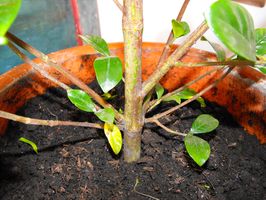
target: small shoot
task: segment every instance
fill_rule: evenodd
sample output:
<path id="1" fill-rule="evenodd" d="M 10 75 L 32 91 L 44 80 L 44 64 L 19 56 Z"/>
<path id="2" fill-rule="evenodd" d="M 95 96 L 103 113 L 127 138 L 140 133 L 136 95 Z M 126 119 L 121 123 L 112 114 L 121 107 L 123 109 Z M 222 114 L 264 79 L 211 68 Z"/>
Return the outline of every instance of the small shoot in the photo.
<path id="1" fill-rule="evenodd" d="M 190 31 L 189 25 L 185 22 L 180 22 L 176 20 L 173 19 L 172 22 L 172 27 L 174 38 L 176 39 L 182 36 L 187 35 Z"/>
<path id="2" fill-rule="evenodd" d="M 97 81 L 104 93 L 106 93 L 108 92 L 116 86 L 122 79 L 122 64 L 121 60 L 117 57 L 99 57 L 101 58 L 97 58 L 94 62 L 94 67 Z"/>
<path id="3" fill-rule="evenodd" d="M 164 89 L 160 83 L 158 83 L 157 85 L 156 83 L 155 90 L 157 96 L 157 99 L 160 99 L 164 93 Z"/>
<path id="4" fill-rule="evenodd" d="M 104 126 L 104 132 L 113 151 L 116 155 L 118 155 L 122 148 L 122 135 L 119 129 L 116 125 L 108 123 L 105 123 Z"/>
<path id="5" fill-rule="evenodd" d="M 67 95 L 70 101 L 77 107 L 81 110 L 87 112 L 95 112 L 96 110 L 95 105 L 91 98 L 88 94 L 81 90 L 77 89 L 71 89 L 67 91 Z"/>
<path id="6" fill-rule="evenodd" d="M 107 101 L 107 100 L 111 100 L 115 98 L 116 97 L 118 96 L 116 95 L 112 95 L 112 94 L 108 92 L 109 93 L 106 93 L 102 94 L 103 99 Z"/>
<path id="7" fill-rule="evenodd" d="M 31 146 L 35 153 L 38 154 L 38 148 L 36 144 L 30 140 L 23 137 L 21 137 L 20 136 L 19 141 L 27 144 Z"/>
<path id="8" fill-rule="evenodd" d="M 185 89 L 168 97 L 163 100 L 164 101 L 176 101 L 177 104 L 180 104 L 181 102 L 181 100 L 185 100 L 193 98 L 193 96 L 197 94 L 195 91 L 189 88 Z M 201 97 L 197 98 L 198 99 L 196 100 L 200 103 L 201 107 L 206 107 L 206 105 L 204 99 Z"/>
<path id="9" fill-rule="evenodd" d="M 251 16 L 246 9 L 242 6 L 230 0 L 220 0 L 213 3 L 205 14 L 205 17 L 209 26 L 217 37 L 219 38 L 226 47 L 239 56 L 255 63 L 256 59 L 256 53 L 255 48 L 256 50 L 255 32 L 253 20 Z"/>
<path id="10" fill-rule="evenodd" d="M 0 22 L 1 20 L 0 27 L 0 45 L 4 45 L 8 43 L 8 41 L 6 37 L 5 36 L 6 33 L 16 18 L 19 12 L 21 5 L 22 0 L 1 0 L 0 7 Z"/>
<path id="11" fill-rule="evenodd" d="M 186 149 L 191 158 L 200 166 L 202 166 L 208 159 L 210 155 L 210 146 L 208 142 L 197 136 L 194 135 L 198 134 L 209 133 L 217 128 L 219 124 L 219 121 L 210 115 L 206 114 L 201 114 L 203 115 L 198 116 L 194 122 L 193 121 L 192 126 L 189 133 L 185 136 L 185 141 L 184 139 Z"/>
<path id="12" fill-rule="evenodd" d="M 95 35 L 80 35 L 79 37 L 86 43 L 90 45 L 99 53 L 104 56 L 110 56 L 110 52 L 107 44 L 106 41 L 99 36 Z"/>

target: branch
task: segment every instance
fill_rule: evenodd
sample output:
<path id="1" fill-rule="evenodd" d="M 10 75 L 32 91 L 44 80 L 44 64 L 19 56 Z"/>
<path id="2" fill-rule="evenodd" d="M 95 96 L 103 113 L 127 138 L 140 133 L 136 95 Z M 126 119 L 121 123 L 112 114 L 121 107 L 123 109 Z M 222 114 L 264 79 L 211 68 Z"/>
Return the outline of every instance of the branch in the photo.
<path id="1" fill-rule="evenodd" d="M 50 80 L 51 81 L 58 85 L 62 88 L 66 90 L 72 89 L 70 87 L 65 84 L 61 82 L 57 79 L 51 76 L 37 64 L 35 63 L 29 58 L 19 50 L 16 46 L 11 43 L 13 42 L 9 42 L 8 45 L 11 50 L 15 53 L 26 63 L 30 65 L 43 76 Z"/>
<path id="2" fill-rule="evenodd" d="M 152 122 L 156 124 L 160 127 L 164 129 L 166 131 L 174 135 L 183 136 L 185 137 L 187 134 L 186 134 L 179 132 L 173 130 L 169 128 L 164 125 L 157 119 L 154 119 L 148 122 Z"/>
<path id="3" fill-rule="evenodd" d="M 187 88 L 198 81 L 214 72 L 215 72 L 225 67 L 223 66 L 218 66 L 218 67 L 207 72 L 193 80 L 187 83 L 181 87 L 180 87 L 177 89 L 171 92 L 166 94 L 159 99 L 154 100 L 149 103 L 148 107 L 148 109 L 149 107 L 148 112 L 150 111 L 157 105 L 162 101 L 170 96 L 179 92 Z"/>
<path id="4" fill-rule="evenodd" d="M 190 99 L 189 99 L 178 105 L 166 111 L 155 115 L 149 118 L 146 118 L 145 123 L 152 122 L 155 120 L 159 120 L 158 119 L 165 116 L 169 114 L 186 105 L 195 100 L 214 87 L 230 73 L 230 72 L 234 69 L 230 67 L 227 71 L 227 72 L 223 74 L 220 78 L 216 80 L 210 85 L 204 89 L 200 92 L 195 95 Z"/>
<path id="5" fill-rule="evenodd" d="M 207 62 L 193 63 L 189 63 L 181 62 L 177 61 L 174 65 L 173 67 L 199 67 L 216 66 L 224 66 L 228 65 L 232 67 L 233 66 L 246 66 L 248 65 L 253 66 L 254 64 L 254 62 L 246 60 L 229 60 L 227 61 L 211 62 Z"/>
<path id="6" fill-rule="evenodd" d="M 10 113 L 0 110 L 0 117 L 3 118 L 18 122 L 20 122 L 24 124 L 38 125 L 51 126 L 49 127 L 58 126 L 72 126 L 87 127 L 99 129 L 103 129 L 103 125 L 95 123 L 83 122 L 66 121 L 50 120 L 44 120 L 31 118 L 25 117 Z"/>
<path id="7" fill-rule="evenodd" d="M 114 109 L 116 114 L 116 119 L 121 122 L 123 119 L 123 115 L 122 115 L 108 103 L 98 94 L 83 82 L 70 72 L 62 67 L 62 66 L 58 64 L 54 61 L 52 60 L 46 55 L 33 47 L 15 36 L 9 32 L 7 32 L 6 37 L 13 42 L 22 48 L 34 55 L 48 65 L 54 67 L 55 69 L 66 77 L 73 83 L 88 94 L 100 105 L 106 108 L 106 107 L 110 107 Z"/>
<path id="8" fill-rule="evenodd" d="M 171 30 L 169 35 L 168 38 L 168 39 L 161 55 L 156 67 L 156 69 L 160 67 L 167 57 L 167 56 L 169 53 L 170 47 L 173 43 L 174 42 L 173 31 Z M 183 4 L 176 19 L 177 21 L 181 21 L 182 18 L 186 9 L 188 4 L 189 4 L 190 0 L 185 0 L 183 3 Z M 147 101 L 144 102 L 143 107 L 145 113 L 148 107 L 149 102 L 154 91 L 154 89 L 153 89 L 149 91 L 147 95 L 148 96 Z"/>
<path id="9" fill-rule="evenodd" d="M 156 69 L 147 80 L 143 83 L 142 88 L 142 95 L 143 97 L 147 95 L 147 94 L 160 80 L 169 70 L 176 62 L 178 60 L 184 56 L 192 45 L 208 30 L 208 26 L 206 22 L 204 21 L 182 44 L 171 54 L 162 66 Z"/>
<path id="10" fill-rule="evenodd" d="M 123 5 L 117 0 L 113 0 L 113 1 L 120 10 L 122 13 L 123 11 Z"/>
<path id="11" fill-rule="evenodd" d="M 172 39 L 174 39 L 172 29 L 168 37 L 168 39 L 165 46 L 163 50 L 163 52 L 159 60 L 158 64 L 156 68 L 158 68 L 166 58 L 168 54 L 170 49 L 170 45 L 172 44 L 174 40 Z M 191 0 L 185 0 L 183 3 L 183 4 L 176 19 L 177 21 L 181 21 L 187 7 L 190 1 Z"/>

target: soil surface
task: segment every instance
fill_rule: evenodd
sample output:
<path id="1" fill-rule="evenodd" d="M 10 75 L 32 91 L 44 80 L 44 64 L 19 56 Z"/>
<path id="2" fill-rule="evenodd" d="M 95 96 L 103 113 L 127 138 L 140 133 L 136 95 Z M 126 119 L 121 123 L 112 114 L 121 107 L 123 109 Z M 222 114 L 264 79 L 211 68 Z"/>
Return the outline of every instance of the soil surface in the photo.
<path id="1" fill-rule="evenodd" d="M 219 119 L 220 125 L 217 130 L 202 137 L 210 142 L 211 148 L 211 155 L 209 161 L 200 169 L 189 157 L 184 149 L 182 138 L 171 137 L 168 133 L 152 124 L 147 125 L 143 131 L 142 140 L 142 158 L 138 163 L 130 164 L 123 162 L 123 155 L 115 156 L 112 153 L 102 130 L 96 130 L 89 128 L 67 127 L 48 127 L 27 125 L 11 122 L 6 135 L 0 139 L 0 199 L 7 200 L 16 199 L 34 200 L 45 199 L 60 199 L 64 200 L 79 199 L 115 200 L 178 199 L 204 199 L 261 200 L 266 199 L 266 145 L 260 145 L 256 138 L 247 134 L 230 116 L 224 109 L 207 102 L 207 108 L 202 108 L 195 102 L 160 121 L 171 128 L 183 132 L 187 132 L 196 116 L 202 113 L 209 113 Z M 72 105 L 60 89 L 50 89 L 45 95 L 34 98 L 17 112 L 21 115 L 43 119 L 53 119 L 97 122 L 96 116 L 80 111 Z M 21 136 L 33 141 L 38 145 L 39 153 L 35 154 L 27 144 L 17 141 Z M 160 106 L 159 110 L 164 110 L 173 104 L 166 103 Z M 117 98 L 113 98 L 112 102 L 118 102 Z M 117 103 L 118 108 L 122 103 Z"/>

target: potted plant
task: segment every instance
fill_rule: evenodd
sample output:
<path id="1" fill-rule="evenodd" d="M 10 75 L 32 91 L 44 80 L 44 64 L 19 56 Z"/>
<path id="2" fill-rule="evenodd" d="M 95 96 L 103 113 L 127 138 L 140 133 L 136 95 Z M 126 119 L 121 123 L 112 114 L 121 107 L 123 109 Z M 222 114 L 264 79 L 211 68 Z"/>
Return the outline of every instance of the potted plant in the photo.
<path id="1" fill-rule="evenodd" d="M 159 120 L 196 99 L 204 107 L 204 101 L 201 96 L 212 89 L 217 87 L 216 94 L 207 93 L 206 97 L 223 105 L 227 99 L 222 99 L 219 92 L 228 92 L 227 95 L 233 93 L 232 88 L 218 86 L 220 82 L 228 76 L 227 85 L 240 79 L 229 72 L 237 73 L 241 76 L 246 76 L 247 65 L 257 66 L 263 73 L 265 69 L 263 57 L 265 53 L 265 29 L 259 29 L 255 31 L 251 16 L 243 7 L 228 0 L 220 0 L 212 4 L 209 10 L 205 15 L 206 19 L 179 47 L 172 46 L 173 40 L 189 33 L 189 27 L 186 23 L 181 21 L 183 9 L 176 20 L 172 21 L 173 30 L 159 60 L 158 64 L 154 66 L 154 71 L 148 68 L 143 69 L 147 74 L 142 78 L 142 62 L 141 55 L 151 50 L 144 44 L 142 48 L 142 1 L 125 0 L 123 6 L 117 3 L 123 12 L 124 54 L 124 65 L 125 103 L 123 111 L 121 112 L 105 100 L 113 96 L 109 93 L 123 78 L 121 56 L 116 44 L 108 46 L 104 40 L 97 36 L 81 36 L 81 38 L 89 44 L 98 52 L 97 56 L 85 56 L 93 50 L 88 47 L 74 48 L 71 55 L 65 51 L 60 52 L 59 55 L 53 55 L 47 56 L 32 47 L 10 33 L 3 32 L 2 36 L 8 38 L 9 47 L 43 76 L 54 83 L 41 80 L 50 87 L 54 84 L 58 85 L 65 90 L 70 101 L 81 110 L 96 115 L 103 123 L 80 122 L 32 119 L 13 114 L 25 101 L 34 96 L 32 86 L 25 89 L 23 99 L 10 108 L 6 108 L 7 99 L 21 92 L 20 83 L 16 85 L 16 90 L 10 89 L 8 84 L 2 91 L 3 95 L 1 117 L 28 124 L 55 126 L 61 125 L 74 126 L 80 126 L 103 129 L 111 148 L 115 154 L 119 154 L 123 144 L 124 148 L 123 155 L 125 162 L 139 162 L 141 151 L 141 134 L 145 124 L 154 123 L 171 135 L 183 137 L 187 153 L 199 166 L 203 166 L 210 156 L 210 145 L 197 134 L 212 132 L 220 123 L 210 115 L 204 114 L 196 118 L 188 132 L 184 133 L 168 128 Z M 261 142 L 265 142 L 265 125 L 264 121 L 265 91 L 258 89 L 256 95 L 256 108 L 250 107 L 253 119 L 243 114 L 247 109 L 239 111 L 245 101 L 240 100 L 228 108 L 234 115 L 251 132 L 261 138 Z M 222 50 L 217 45 L 210 42 L 216 51 L 218 60 L 216 62 L 214 55 L 189 49 L 193 44 L 203 36 L 209 26 L 217 36 L 231 51 L 235 53 L 235 57 L 226 58 Z M 87 78 L 95 73 L 97 82 L 105 95 L 101 96 L 84 83 L 71 72 L 73 66 L 80 66 L 79 77 L 86 70 L 85 78 L 88 83 L 94 78 Z M 189 77 L 184 85 L 176 89 L 182 82 L 175 82 L 177 76 L 166 74 L 171 70 L 180 73 L 189 68 L 198 69 L 198 78 Z M 178 105 L 150 116 L 146 113 L 153 111 L 157 106 L 166 101 L 176 101 Z M 22 75 L 16 75 L 16 68 L 8 76 L 15 80 L 20 76 L 35 82 L 40 76 L 27 71 Z M 202 53 L 208 57 L 204 59 L 195 56 L 195 61 L 186 62 L 186 52 L 193 53 Z M 40 59 L 33 62 L 15 46 L 17 44 Z M 265 81 L 265 77 L 261 72 L 251 69 L 254 81 Z M 81 89 L 73 89 L 66 84 L 65 77 Z M 34 88 L 39 93 L 43 93 L 47 85 Z M 93 62 L 94 68 L 84 69 L 84 65 Z M 239 83 L 241 90 L 248 85 L 245 81 Z M 195 92 L 190 86 L 201 79 L 201 84 L 194 85 Z M 167 88 L 170 92 L 164 95 L 165 91 L 161 84 Z M 21 139 L 33 146 L 35 145 L 29 140 Z M 179 74 L 178 80 L 186 75 Z M 208 72 L 201 70 L 205 68 L 210 70 Z M 189 1 L 184 2 L 184 9 Z M 52 67 L 46 67 L 42 62 Z M 252 94 L 244 91 L 245 95 Z M 160 85 L 158 82 L 164 77 Z M 172 81 L 175 85 L 169 86 Z M 123 130 L 123 143 L 121 132 Z M 118 53 L 118 57 L 112 56 Z M 69 70 L 63 68 L 69 66 Z M 57 71 L 63 75 L 58 75 Z"/>

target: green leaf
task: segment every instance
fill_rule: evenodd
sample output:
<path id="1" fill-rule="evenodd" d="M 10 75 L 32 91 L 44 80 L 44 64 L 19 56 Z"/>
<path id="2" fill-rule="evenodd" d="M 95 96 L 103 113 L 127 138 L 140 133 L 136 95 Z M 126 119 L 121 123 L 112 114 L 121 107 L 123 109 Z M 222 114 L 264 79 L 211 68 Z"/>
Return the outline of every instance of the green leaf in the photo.
<path id="1" fill-rule="evenodd" d="M 21 5 L 21 0 L 1 0 L 0 3 L 0 45 L 2 45 L 6 44 L 8 40 L 5 37 L 5 35 L 8 30 L 14 21 L 17 16 L 18 13 Z"/>
<path id="2" fill-rule="evenodd" d="M 216 129 L 219 125 L 219 121 L 210 115 L 206 114 L 200 114 L 192 124 L 192 126 L 190 130 L 190 133 L 195 134 L 207 133 L 212 131 Z"/>
<path id="3" fill-rule="evenodd" d="M 37 155 L 38 153 L 38 149 L 37 145 L 33 142 L 23 137 L 22 137 L 18 139 L 20 140 L 18 141 L 20 141 L 29 145 L 30 145 Z"/>
<path id="4" fill-rule="evenodd" d="M 122 77 L 122 64 L 121 60 L 117 57 L 100 57 L 102 58 L 97 58 L 94 62 L 94 67 L 96 75 L 97 80 L 100 86 L 104 93 L 106 93 L 112 89 L 121 81 Z"/>
<path id="5" fill-rule="evenodd" d="M 157 83 L 159 84 L 156 84 L 155 89 L 157 97 L 157 99 L 160 99 L 164 92 L 164 89 L 161 84 Z"/>
<path id="6" fill-rule="evenodd" d="M 229 0 L 219 0 L 212 4 L 209 10 L 205 13 L 205 17 L 209 26 L 218 38 L 222 41 L 225 46 L 238 55 L 248 60 L 256 62 L 256 53 L 255 48 L 256 50 L 255 39 L 255 33 L 253 20 L 251 16 L 246 9 L 242 6 Z"/>
<path id="7" fill-rule="evenodd" d="M 175 101 L 179 104 L 181 103 L 181 100 L 186 100 L 191 98 L 198 93 L 195 92 L 195 91 L 189 88 L 188 88 L 186 89 L 185 89 L 168 97 L 163 100 L 166 101 L 170 101 L 174 100 Z M 201 107 L 206 107 L 206 105 L 204 99 L 201 97 L 197 98 L 196 100 L 200 103 Z"/>
<path id="8" fill-rule="evenodd" d="M 122 145 L 122 135 L 119 129 L 116 125 L 107 123 L 105 123 L 104 126 L 104 132 L 113 151 L 116 155 L 121 151 Z"/>
<path id="9" fill-rule="evenodd" d="M 256 68 L 264 74 L 266 74 L 266 66 L 259 65 L 255 65 Z"/>
<path id="10" fill-rule="evenodd" d="M 206 38 L 203 36 L 201 39 L 201 40 L 206 41 L 209 43 L 216 53 L 217 57 L 219 61 L 225 61 L 226 57 L 225 51 L 224 50 L 221 45 L 218 44 L 210 41 Z"/>
<path id="11" fill-rule="evenodd" d="M 190 31 L 189 25 L 185 22 L 180 22 L 176 20 L 173 19 L 172 22 L 172 27 L 174 38 L 178 38 L 185 35 L 189 33 Z"/>
<path id="12" fill-rule="evenodd" d="M 266 28 L 259 28 L 257 29 L 256 30 L 256 53 L 258 56 L 262 56 L 266 54 Z"/>
<path id="13" fill-rule="evenodd" d="M 208 142 L 196 136 L 194 136 L 190 134 L 188 134 L 185 138 L 184 143 L 185 141 L 185 147 L 188 153 L 193 160 L 200 166 L 202 166 L 208 159 L 210 155 L 210 146 Z"/>
<path id="14" fill-rule="evenodd" d="M 115 113 L 113 109 L 111 108 L 103 108 L 105 109 L 101 109 L 97 111 L 94 113 L 101 121 L 106 122 L 112 124 L 114 121 Z"/>
<path id="15" fill-rule="evenodd" d="M 107 44 L 106 41 L 99 36 L 95 35 L 84 35 L 86 36 L 81 35 L 78 37 L 81 37 L 83 41 L 90 45 L 98 52 L 104 56 L 110 56 L 110 52 Z"/>
<path id="16" fill-rule="evenodd" d="M 117 95 L 113 95 L 109 93 L 105 93 L 103 94 L 102 95 L 103 99 L 106 100 L 111 100 L 115 98 L 116 96 L 117 98 Z"/>
<path id="17" fill-rule="evenodd" d="M 81 110 L 88 112 L 95 112 L 96 110 L 95 105 L 92 100 L 90 96 L 88 94 L 81 90 L 77 89 L 69 89 L 71 90 L 67 90 L 67 95 L 70 101 L 77 107 Z"/>
<path id="18" fill-rule="evenodd" d="M 165 101 L 167 102 L 168 101 L 176 101 L 177 104 L 180 104 L 181 103 L 181 99 L 178 93 L 176 94 L 174 94 L 170 96 L 165 98 L 165 99 L 162 100 Z"/>

